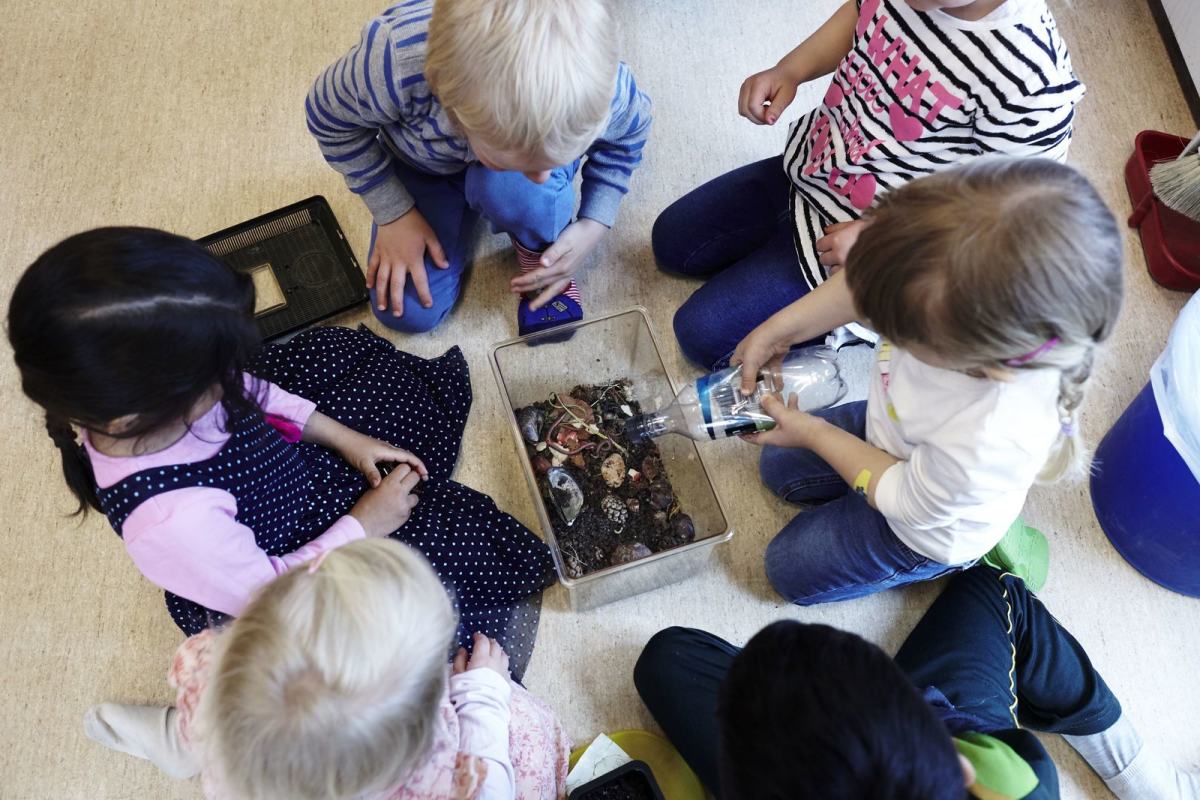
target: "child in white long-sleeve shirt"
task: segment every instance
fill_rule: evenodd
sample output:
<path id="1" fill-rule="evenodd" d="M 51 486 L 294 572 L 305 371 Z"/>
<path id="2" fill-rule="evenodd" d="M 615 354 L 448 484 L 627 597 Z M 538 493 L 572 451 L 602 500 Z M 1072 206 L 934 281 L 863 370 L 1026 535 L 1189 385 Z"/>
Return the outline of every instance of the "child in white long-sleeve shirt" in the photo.
<path id="1" fill-rule="evenodd" d="M 1014 523 L 1035 480 L 1053 481 L 1085 465 L 1076 415 L 1097 349 L 1113 331 L 1123 296 L 1122 241 L 1112 215 L 1090 184 L 1074 170 L 1048 159 L 987 159 L 912 182 L 888 194 L 870 217 L 843 270 L 817 290 L 758 326 L 738 347 L 733 359 L 742 361 L 749 381 L 769 359 L 825 330 L 859 319 L 883 335 L 867 400 L 809 416 L 770 398 L 766 409 L 780 424 L 756 439 L 766 445 L 760 466 L 765 484 L 788 502 L 826 504 L 798 515 L 768 546 L 765 570 L 777 590 L 790 601 L 806 604 L 848 599 L 960 569 L 989 553 Z"/>
<path id="2" fill-rule="evenodd" d="M 477 634 L 472 656 L 460 649 L 452 665 L 447 663 L 457 624 L 449 599 L 429 564 L 413 549 L 389 539 L 368 539 L 342 546 L 268 584 L 229 628 L 192 636 L 177 651 L 169 676 L 178 698 L 173 708 L 104 704 L 88 712 L 87 735 L 107 746 L 151 761 L 176 778 L 202 774 L 207 798 L 297 799 L 338 797 L 410 800 L 457 797 L 479 800 L 554 800 L 562 795 L 570 744 L 553 711 L 509 679 L 507 656 L 497 643 Z"/>

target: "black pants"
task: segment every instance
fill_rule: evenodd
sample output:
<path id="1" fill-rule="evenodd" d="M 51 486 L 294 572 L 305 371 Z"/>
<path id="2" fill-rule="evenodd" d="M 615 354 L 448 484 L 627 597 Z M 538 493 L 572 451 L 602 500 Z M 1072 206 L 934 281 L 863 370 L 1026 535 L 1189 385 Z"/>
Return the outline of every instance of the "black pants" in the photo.
<path id="1" fill-rule="evenodd" d="M 971 729 L 1002 739 L 1026 759 L 1039 777 L 1039 787 L 1029 798 L 1058 798 L 1058 779 L 1052 760 L 1035 737 L 1021 728 L 1075 735 L 1088 735 L 1108 729 L 1121 715 L 1120 705 L 1090 662 L 1081 645 L 1052 616 L 1019 578 L 985 567 L 977 567 L 955 576 L 902 646 L 894 660 L 920 690 L 935 688 L 950 701 L 957 713 L 944 715 L 952 732 L 961 731 L 963 718 L 969 719 Z M 691 767 L 714 795 L 719 791 L 717 698 L 721 682 L 740 649 L 704 631 L 671 627 L 653 636 L 635 666 L 634 681 L 647 707 Z"/>

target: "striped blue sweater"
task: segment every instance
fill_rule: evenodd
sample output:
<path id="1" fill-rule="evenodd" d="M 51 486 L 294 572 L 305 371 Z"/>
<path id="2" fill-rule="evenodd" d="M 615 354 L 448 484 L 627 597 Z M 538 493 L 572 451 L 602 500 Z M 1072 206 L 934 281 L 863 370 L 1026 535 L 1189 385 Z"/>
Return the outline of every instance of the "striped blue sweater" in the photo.
<path id="1" fill-rule="evenodd" d="M 465 137 L 458 133 L 424 78 L 427 34 L 434 0 L 407 0 L 366 23 L 360 41 L 318 77 L 306 99 L 307 127 L 317 140 L 325 160 L 344 177 L 350 190 L 362 197 L 377 224 L 390 222 L 413 208 L 414 200 L 391 168 L 393 158 L 400 157 L 414 167 L 433 174 L 452 174 L 476 159 Z M 647 96 L 640 92 L 626 63 L 619 64 L 608 129 L 588 149 L 582 171 L 580 215 L 611 226 L 634 169 L 639 165 L 651 122 L 651 105 Z"/>

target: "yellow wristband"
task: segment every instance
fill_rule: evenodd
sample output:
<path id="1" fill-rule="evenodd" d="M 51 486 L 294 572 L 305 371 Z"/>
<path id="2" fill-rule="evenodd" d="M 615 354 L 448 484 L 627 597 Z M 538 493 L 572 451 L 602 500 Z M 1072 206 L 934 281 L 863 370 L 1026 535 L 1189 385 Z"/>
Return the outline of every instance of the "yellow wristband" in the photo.
<path id="1" fill-rule="evenodd" d="M 852 487 L 856 493 L 865 498 L 867 497 L 869 485 L 872 477 L 872 472 L 864 468 L 857 476 L 854 481 Z"/>

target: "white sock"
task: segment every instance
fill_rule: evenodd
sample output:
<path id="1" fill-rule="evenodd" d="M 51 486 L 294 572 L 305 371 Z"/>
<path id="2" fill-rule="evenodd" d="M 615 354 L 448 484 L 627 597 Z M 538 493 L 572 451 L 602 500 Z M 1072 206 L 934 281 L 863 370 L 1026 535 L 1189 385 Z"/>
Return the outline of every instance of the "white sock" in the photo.
<path id="1" fill-rule="evenodd" d="M 175 778 L 191 778 L 199 772 L 195 759 L 182 743 L 179 732 L 177 710 L 172 707 L 129 705 L 106 703 L 91 707 L 84 715 L 85 734 L 91 739 L 111 749 L 148 760 L 164 772 Z"/>
<path id="2" fill-rule="evenodd" d="M 1200 774 L 1180 770 L 1144 744 L 1139 734 L 1123 714 L 1114 725 L 1104 731 L 1086 736 L 1067 736 L 1063 737 L 1088 763 L 1119 800 L 1200 800 Z"/>

